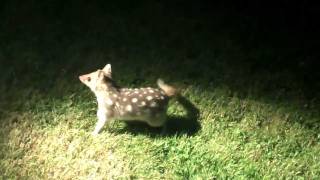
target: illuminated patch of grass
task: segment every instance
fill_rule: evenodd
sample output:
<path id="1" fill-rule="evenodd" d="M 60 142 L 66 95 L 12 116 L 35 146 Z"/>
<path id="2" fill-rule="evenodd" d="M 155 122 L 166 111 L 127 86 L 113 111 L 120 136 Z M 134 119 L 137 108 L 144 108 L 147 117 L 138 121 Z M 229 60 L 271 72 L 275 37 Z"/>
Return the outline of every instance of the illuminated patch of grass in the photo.
<path id="1" fill-rule="evenodd" d="M 44 35 L 34 33 L 34 27 L 25 26 L 24 32 L 11 32 L 9 37 L 0 30 L 0 36 L 4 37 L 0 51 L 0 176 L 4 179 L 38 178 L 47 179 L 220 179 L 320 179 L 320 127 L 319 98 L 316 93 L 312 98 L 303 97 L 309 93 L 304 91 L 304 83 L 295 78 L 291 71 L 283 71 L 279 68 L 271 72 L 265 67 L 271 63 L 268 58 L 287 56 L 290 52 L 283 51 L 281 56 L 277 57 L 272 47 L 261 46 L 248 52 L 235 40 L 230 39 L 238 32 L 230 32 L 228 27 L 220 27 L 220 21 L 213 25 L 216 31 L 211 31 L 202 20 L 189 19 L 182 17 L 162 19 L 156 15 L 149 17 L 137 10 L 137 18 L 102 15 L 99 9 L 94 9 L 91 18 L 95 21 L 77 23 L 72 20 L 65 22 L 58 21 L 48 25 L 49 29 Z M 158 129 L 153 129 L 143 125 L 128 125 L 122 122 L 113 122 L 103 129 L 98 137 L 90 136 L 96 121 L 96 103 L 93 94 L 77 78 L 79 74 L 103 67 L 107 62 L 112 64 L 115 78 L 119 84 L 131 87 L 148 86 L 155 86 L 156 79 L 160 77 L 180 88 L 183 96 L 198 108 L 200 112 L 197 122 L 191 122 L 181 104 L 172 100 L 168 113 L 172 121 L 165 134 Z M 154 24 L 156 17 L 165 22 Z M 150 5 L 150 11 L 159 8 Z M 67 26 L 61 31 L 60 23 Z M 94 27 L 92 31 L 87 32 L 87 27 Z"/>
<path id="2" fill-rule="evenodd" d="M 292 178 L 301 177 L 314 178 L 319 176 L 319 135 L 316 131 L 304 127 L 294 119 L 296 113 L 285 110 L 280 110 L 272 105 L 249 99 L 230 98 L 219 89 L 212 91 L 200 89 L 195 86 L 190 86 L 182 93 L 187 97 L 200 109 L 201 115 L 199 120 L 201 127 L 198 132 L 192 135 L 182 133 L 163 135 L 158 131 L 144 126 L 137 129 L 128 128 L 126 124 L 119 122 L 112 122 L 97 138 L 90 135 L 96 121 L 95 112 L 95 102 L 87 90 L 56 99 L 49 96 L 42 96 L 38 99 L 36 93 L 27 98 L 19 110 L 15 111 L 4 110 L 1 122 L 1 173 L 4 178 L 25 177 L 58 178 L 70 179 L 75 177 L 79 178 L 162 178 L 171 179 L 227 177 L 242 178 Z M 168 114 L 184 114 L 178 103 L 173 102 Z M 304 118 L 303 113 L 299 113 L 299 118 Z"/>

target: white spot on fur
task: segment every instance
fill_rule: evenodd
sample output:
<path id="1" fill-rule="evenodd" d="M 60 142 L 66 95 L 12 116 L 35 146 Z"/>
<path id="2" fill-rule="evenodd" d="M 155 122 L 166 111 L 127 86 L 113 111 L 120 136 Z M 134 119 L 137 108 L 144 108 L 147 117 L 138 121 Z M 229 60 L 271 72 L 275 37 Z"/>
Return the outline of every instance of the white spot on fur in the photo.
<path id="1" fill-rule="evenodd" d="M 127 101 L 127 98 L 124 98 L 122 99 L 124 103 L 125 102 Z"/>
<path id="2" fill-rule="evenodd" d="M 141 101 L 140 106 L 145 106 L 146 104 L 146 102 L 145 101 Z"/>
<path id="3" fill-rule="evenodd" d="M 117 94 L 113 94 L 113 97 L 117 98 L 119 96 Z"/>
<path id="4" fill-rule="evenodd" d="M 164 96 L 160 96 L 160 97 L 163 101 L 165 99 Z"/>
<path id="5" fill-rule="evenodd" d="M 157 103 L 155 102 L 153 102 L 149 105 L 152 107 L 156 107 L 157 105 Z"/>
<path id="6" fill-rule="evenodd" d="M 145 98 L 149 101 L 153 99 L 153 97 L 152 96 L 148 96 Z"/>
<path id="7" fill-rule="evenodd" d="M 144 91 L 143 94 L 147 94 L 147 91 Z"/>
<path id="8" fill-rule="evenodd" d="M 132 103 L 135 103 L 139 100 L 137 98 L 133 98 L 132 101 Z"/>
<path id="9" fill-rule="evenodd" d="M 132 110 L 132 106 L 131 105 L 127 105 L 125 109 L 127 110 L 125 111 L 131 112 Z"/>
<path id="10" fill-rule="evenodd" d="M 150 89 L 152 90 L 149 90 L 150 93 L 154 93 L 154 90 Z"/>
<path id="11" fill-rule="evenodd" d="M 139 94 L 139 97 L 143 97 L 143 95 L 141 94 Z"/>

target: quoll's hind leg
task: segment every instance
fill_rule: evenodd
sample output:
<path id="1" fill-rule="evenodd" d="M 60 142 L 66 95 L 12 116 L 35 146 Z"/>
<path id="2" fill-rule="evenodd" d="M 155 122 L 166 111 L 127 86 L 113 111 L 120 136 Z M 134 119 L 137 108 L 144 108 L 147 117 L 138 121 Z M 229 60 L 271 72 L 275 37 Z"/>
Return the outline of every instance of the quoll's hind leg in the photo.
<path id="1" fill-rule="evenodd" d="M 165 135 L 167 132 L 167 123 L 166 121 L 162 127 L 161 134 L 161 135 Z"/>
<path id="2" fill-rule="evenodd" d="M 100 110 L 99 109 L 97 113 L 98 119 L 98 121 L 93 132 L 92 131 L 92 135 L 98 135 L 98 134 L 103 127 L 107 121 L 108 120 L 107 116 L 107 112 Z"/>
<path id="3" fill-rule="evenodd" d="M 165 134 L 167 130 L 167 125 L 166 120 L 167 122 L 167 117 L 165 113 L 160 113 L 162 114 L 159 114 L 155 117 L 151 118 L 149 122 L 147 123 L 152 127 L 162 127 L 162 129 L 161 134 Z"/>

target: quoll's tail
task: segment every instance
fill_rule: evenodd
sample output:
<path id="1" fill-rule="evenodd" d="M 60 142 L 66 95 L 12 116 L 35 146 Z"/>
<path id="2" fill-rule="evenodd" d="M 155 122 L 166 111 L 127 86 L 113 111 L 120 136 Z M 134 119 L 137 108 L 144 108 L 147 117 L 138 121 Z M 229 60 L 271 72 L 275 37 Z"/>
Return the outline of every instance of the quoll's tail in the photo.
<path id="1" fill-rule="evenodd" d="M 165 83 L 162 79 L 158 79 L 157 82 L 157 83 L 161 90 L 162 89 L 165 93 L 166 95 L 170 97 L 178 95 L 178 93 L 177 89 Z"/>

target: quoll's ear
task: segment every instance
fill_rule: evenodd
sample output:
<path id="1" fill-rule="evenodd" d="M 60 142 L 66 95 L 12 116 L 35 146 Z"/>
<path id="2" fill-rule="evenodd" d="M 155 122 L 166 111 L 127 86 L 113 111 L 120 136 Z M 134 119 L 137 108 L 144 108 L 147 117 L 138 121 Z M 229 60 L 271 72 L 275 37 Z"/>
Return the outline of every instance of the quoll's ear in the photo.
<path id="1" fill-rule="evenodd" d="M 110 77 L 111 79 L 112 72 L 111 68 L 111 64 L 107 64 L 103 69 L 103 70 L 105 74 L 106 75 Z"/>
<path id="2" fill-rule="evenodd" d="M 102 78 L 103 80 L 105 75 L 104 71 L 98 70 L 98 79 L 102 80 Z"/>

